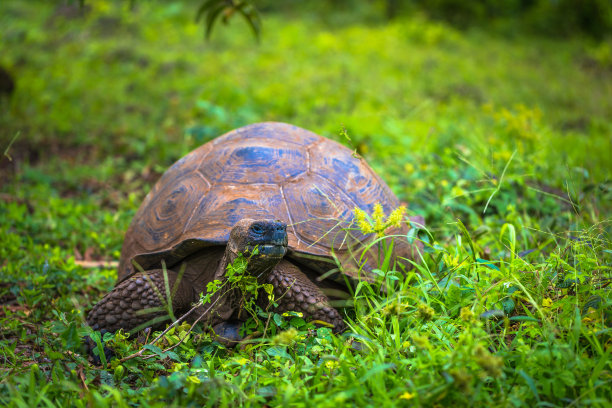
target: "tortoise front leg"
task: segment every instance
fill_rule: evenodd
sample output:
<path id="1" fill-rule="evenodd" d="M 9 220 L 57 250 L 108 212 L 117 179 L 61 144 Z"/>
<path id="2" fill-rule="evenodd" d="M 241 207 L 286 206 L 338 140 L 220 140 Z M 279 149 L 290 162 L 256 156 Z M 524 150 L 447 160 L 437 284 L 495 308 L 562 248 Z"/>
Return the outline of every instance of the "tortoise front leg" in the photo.
<path id="1" fill-rule="evenodd" d="M 275 311 L 280 313 L 291 311 L 301 312 L 306 320 L 320 320 L 334 325 L 334 332 L 340 332 L 344 330 L 346 326 L 339 312 L 329 304 L 329 299 L 318 286 L 313 283 L 300 269 L 288 261 L 282 260 L 270 273 L 267 277 L 265 283 L 271 283 L 274 287 L 275 302 L 279 304 Z M 265 292 L 259 295 L 259 302 L 261 307 L 266 309 L 268 302 Z"/>
<path id="2" fill-rule="evenodd" d="M 95 330 L 114 332 L 120 329 L 130 331 L 140 327 L 159 327 L 161 323 L 170 319 L 167 303 L 168 296 L 164 281 L 164 272 L 161 268 L 136 274 L 120 283 L 93 307 L 87 317 L 87 323 Z M 173 313 L 179 315 L 189 309 L 191 304 L 198 299 L 191 283 L 182 277 L 174 294 L 171 298 L 172 309 Z M 166 270 L 168 277 L 170 292 L 175 286 L 178 274 L 171 270 Z"/>

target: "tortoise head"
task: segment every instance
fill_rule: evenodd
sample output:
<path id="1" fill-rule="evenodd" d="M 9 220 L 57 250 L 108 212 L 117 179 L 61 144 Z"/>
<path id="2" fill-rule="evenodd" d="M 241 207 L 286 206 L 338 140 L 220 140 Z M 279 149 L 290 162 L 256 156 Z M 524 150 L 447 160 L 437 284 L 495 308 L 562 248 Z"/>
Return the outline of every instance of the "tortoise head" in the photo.
<path id="1" fill-rule="evenodd" d="M 229 251 L 235 256 L 240 253 L 249 258 L 249 270 L 255 272 L 262 269 L 269 270 L 277 264 L 287 252 L 288 239 L 286 228 L 286 224 L 280 221 L 265 219 L 258 220 L 248 219 L 243 219 L 234 225 L 230 233 L 228 244 Z"/>

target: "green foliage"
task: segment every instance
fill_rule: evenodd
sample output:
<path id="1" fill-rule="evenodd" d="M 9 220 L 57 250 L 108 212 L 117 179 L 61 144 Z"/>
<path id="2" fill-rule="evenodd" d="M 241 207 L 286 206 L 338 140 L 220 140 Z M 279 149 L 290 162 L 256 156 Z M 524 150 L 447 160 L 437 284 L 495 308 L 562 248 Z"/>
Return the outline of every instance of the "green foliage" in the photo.
<path id="1" fill-rule="evenodd" d="M 228 264 L 226 268 L 226 273 L 223 281 L 217 280 L 208 283 L 206 292 L 200 294 L 200 304 L 205 306 L 209 304 L 214 313 L 214 305 L 211 301 L 215 298 L 231 291 L 238 291 L 241 298 L 240 303 L 240 308 L 249 313 L 256 321 L 258 312 L 256 302 L 261 290 L 269 296 L 273 302 L 272 285 L 268 284 L 260 284 L 255 276 L 247 273 L 248 262 L 250 257 L 258 253 L 257 247 L 246 258 L 244 254 L 239 254 L 233 262 Z"/>
<path id="2" fill-rule="evenodd" d="M 8 406 L 221 406 L 234 405 L 483 406 L 607 406 L 612 398 L 610 348 L 612 247 L 610 243 L 612 190 L 609 154 L 612 110 L 609 41 L 546 40 L 519 35 L 506 39 L 475 30 L 463 32 L 418 15 L 400 16 L 387 25 L 356 23 L 358 12 L 347 6 L 342 17 L 329 5 L 325 16 L 309 15 L 297 21 L 292 13 L 267 15 L 261 43 L 255 47 L 248 27 L 232 20 L 208 42 L 202 41 L 202 28 L 193 21 L 194 7 L 182 2 L 139 2 L 129 11 L 123 2 L 90 1 L 76 14 L 63 4 L 0 1 L 1 64 L 14 74 L 18 85 L 11 100 L 0 100 L 0 372 L 0 404 Z M 407 215 L 424 214 L 428 228 L 404 239 L 424 241 L 424 261 L 405 273 L 382 261 L 376 284 L 356 283 L 351 307 L 344 311 L 349 330 L 340 336 L 310 324 L 298 314 L 256 310 L 243 329 L 253 336 L 233 350 L 217 343 L 203 327 L 179 323 L 164 333 L 95 334 L 84 323 L 85 313 L 114 283 L 123 234 L 147 191 L 172 162 L 202 143 L 232 128 L 264 119 L 291 122 L 346 143 L 339 131 L 345 125 L 353 146 L 407 204 Z M 117 355 L 102 368 L 89 361 L 80 339 L 93 335 L 102 360 L 105 342 Z M 229 274 L 248 294 L 257 289 L 235 263 Z M 383 228 L 388 220 L 379 213 L 370 226 Z M 216 281 L 209 292 L 226 289 Z"/>
<path id="3" fill-rule="evenodd" d="M 525 29 L 550 36 L 561 35 L 568 36 L 578 34 L 585 34 L 598 38 L 606 37 L 612 30 L 612 4 L 606 0 L 560 0 L 556 1 L 544 0 L 495 0 L 473 1 L 447 0 L 414 0 L 406 8 L 412 11 L 417 8 L 435 18 L 443 19 L 461 27 L 487 24 L 508 25 L 508 30 Z"/>
<path id="4" fill-rule="evenodd" d="M 210 38 L 214 25 L 219 18 L 226 24 L 233 15 L 237 13 L 244 17 L 245 21 L 249 24 L 256 38 L 259 39 L 261 30 L 261 19 L 258 11 L 252 1 L 245 0 L 205 0 L 198 9 L 196 16 L 197 21 L 204 19 L 206 27 L 206 38 Z"/>

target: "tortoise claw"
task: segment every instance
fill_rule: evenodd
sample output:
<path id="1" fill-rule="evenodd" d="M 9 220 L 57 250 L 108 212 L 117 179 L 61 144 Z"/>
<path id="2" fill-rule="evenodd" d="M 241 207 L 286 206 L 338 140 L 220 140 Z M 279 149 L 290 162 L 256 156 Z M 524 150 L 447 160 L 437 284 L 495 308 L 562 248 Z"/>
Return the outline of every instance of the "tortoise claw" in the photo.
<path id="1" fill-rule="evenodd" d="M 103 364 L 100 355 L 94 353 L 95 350 L 98 350 L 97 344 L 93 338 L 89 335 L 87 335 L 82 338 L 87 354 L 92 358 L 93 364 L 98 366 Z M 109 362 L 115 355 L 114 351 L 103 343 L 103 352 L 105 356 L 106 361 Z M 104 334 L 108 332 L 108 331 L 104 329 L 100 331 L 101 340 L 104 336 Z M 96 328 L 93 329 L 96 330 Z"/>

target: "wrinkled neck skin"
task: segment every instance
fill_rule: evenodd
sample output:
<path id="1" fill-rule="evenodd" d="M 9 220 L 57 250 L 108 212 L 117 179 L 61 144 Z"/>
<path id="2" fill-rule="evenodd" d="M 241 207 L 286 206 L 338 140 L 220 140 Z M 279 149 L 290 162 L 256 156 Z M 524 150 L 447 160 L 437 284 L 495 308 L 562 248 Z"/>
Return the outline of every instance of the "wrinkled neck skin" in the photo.
<path id="1" fill-rule="evenodd" d="M 241 299 L 242 295 L 238 289 L 229 290 L 221 289 L 212 297 L 211 302 L 217 304 L 206 320 L 210 325 L 214 325 L 232 318 L 240 318 L 241 314 Z M 248 254 L 244 254 L 245 258 L 249 260 L 246 273 L 257 277 L 259 283 L 263 283 L 272 269 L 277 265 L 281 258 L 275 258 L 256 255 L 249 257 Z M 226 270 L 227 266 L 235 261 L 240 251 L 236 250 L 235 246 L 228 244 L 222 258 L 221 258 L 215 271 L 213 279 L 218 280 L 222 282 L 226 282 Z"/>
<path id="2" fill-rule="evenodd" d="M 223 255 L 220 260 L 211 279 L 205 279 L 206 283 L 216 279 L 222 282 L 227 282 L 227 266 L 235 262 L 241 253 L 247 262 L 246 273 L 257 278 L 259 283 L 264 283 L 272 269 L 279 263 L 286 251 L 287 239 L 284 225 L 274 221 L 264 220 L 250 229 L 255 221 L 245 219 L 237 223 L 232 230 Z M 212 325 L 241 315 L 241 294 L 239 289 L 224 288 L 213 295 L 212 303 L 216 304 L 215 309 L 207 319 Z M 252 254 L 254 247 L 253 242 L 262 242 L 264 250 L 256 254 Z M 268 243 L 272 241 L 272 248 Z M 252 239 L 255 234 L 255 240 Z"/>

